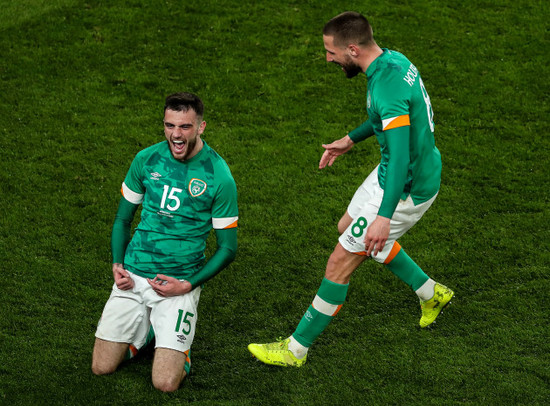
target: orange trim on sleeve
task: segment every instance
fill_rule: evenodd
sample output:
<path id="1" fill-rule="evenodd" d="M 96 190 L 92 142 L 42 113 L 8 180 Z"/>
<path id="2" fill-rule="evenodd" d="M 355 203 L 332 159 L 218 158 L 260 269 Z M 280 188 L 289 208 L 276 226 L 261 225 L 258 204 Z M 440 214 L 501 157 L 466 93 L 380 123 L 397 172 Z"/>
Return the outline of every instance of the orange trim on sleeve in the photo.
<path id="1" fill-rule="evenodd" d="M 236 220 L 236 221 L 225 227 L 223 228 L 225 229 L 229 229 L 238 227 L 237 226 L 238 220 Z"/>
<path id="2" fill-rule="evenodd" d="M 398 254 L 401 249 L 401 247 L 400 245 L 396 240 L 388 256 L 384 262 L 382 263 L 387 264 L 389 264 L 395 257 Z"/>
<path id="3" fill-rule="evenodd" d="M 403 115 L 398 117 L 397 117 L 387 124 L 387 125 L 383 130 L 385 131 L 405 126 L 409 126 L 410 124 L 410 119 L 409 115 Z"/>

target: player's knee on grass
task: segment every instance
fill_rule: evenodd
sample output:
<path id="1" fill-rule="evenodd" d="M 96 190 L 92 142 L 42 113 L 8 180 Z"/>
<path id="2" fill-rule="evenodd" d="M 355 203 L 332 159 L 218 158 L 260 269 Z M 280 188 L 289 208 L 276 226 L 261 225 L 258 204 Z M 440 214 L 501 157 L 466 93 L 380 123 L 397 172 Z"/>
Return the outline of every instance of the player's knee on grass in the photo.
<path id="1" fill-rule="evenodd" d="M 96 375 L 105 375 L 110 374 L 115 372 L 119 364 L 115 364 L 112 360 L 108 360 L 98 357 L 94 355 L 92 362 L 92 368 L 91 366 L 92 372 Z"/>
<path id="2" fill-rule="evenodd" d="M 153 386 L 158 390 L 165 392 L 173 392 L 178 390 L 182 382 L 186 375 L 184 371 L 183 375 L 177 376 L 166 376 L 168 375 L 161 376 L 157 376 L 153 375 Z"/>
<path id="3" fill-rule="evenodd" d="M 116 371 L 116 367 L 109 365 L 99 363 L 94 360 L 92 363 L 92 367 L 91 368 L 93 373 L 98 376 L 110 374 Z"/>
<path id="4" fill-rule="evenodd" d="M 103 340 L 96 338 L 92 358 L 92 372 L 96 375 L 104 375 L 114 373 L 123 360 L 128 348 L 128 344 L 122 343 L 116 343 Z"/>
<path id="5" fill-rule="evenodd" d="M 155 388 L 163 392 L 173 392 L 179 389 L 182 382 L 186 376 L 185 367 L 185 362 L 187 357 L 184 353 L 174 350 L 163 348 L 156 348 L 152 371 L 152 381 Z"/>

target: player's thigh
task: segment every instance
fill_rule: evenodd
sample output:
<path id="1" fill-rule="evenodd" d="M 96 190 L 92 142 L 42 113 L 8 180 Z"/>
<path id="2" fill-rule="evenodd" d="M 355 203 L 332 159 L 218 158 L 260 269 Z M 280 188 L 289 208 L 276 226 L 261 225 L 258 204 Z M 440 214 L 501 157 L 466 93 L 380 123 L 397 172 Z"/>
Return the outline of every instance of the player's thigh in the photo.
<path id="1" fill-rule="evenodd" d="M 92 360 L 92 372 L 97 375 L 102 375 L 114 372 L 118 366 L 124 359 L 129 346 L 127 343 L 120 343 L 108 341 L 96 338 L 93 351 Z"/>
<path id="2" fill-rule="evenodd" d="M 176 350 L 165 348 L 156 348 L 155 353 L 152 371 L 152 380 L 154 387 L 164 392 L 171 392 L 177 390 L 185 377 L 186 376 L 185 365 L 187 358 L 187 354 Z"/>
<path id="3" fill-rule="evenodd" d="M 107 341 L 129 343 L 135 343 L 138 335 L 144 340 L 149 329 L 147 324 L 149 316 L 149 310 L 143 301 L 141 294 L 135 288 L 131 290 L 121 290 L 114 286 L 111 295 L 107 301 L 104 308 L 96 330 L 96 337 Z"/>
<path id="4" fill-rule="evenodd" d="M 353 219 L 350 214 L 346 211 L 338 223 L 338 231 L 340 235 L 345 232 L 345 231 L 349 226 L 353 220 Z"/>
<path id="5" fill-rule="evenodd" d="M 155 332 L 156 348 L 163 348 L 175 350 L 183 353 L 189 350 L 193 342 L 195 334 L 198 315 L 198 305 L 200 296 L 201 288 L 199 287 L 186 294 L 162 299 L 152 305 L 150 319 Z"/>
<path id="6" fill-rule="evenodd" d="M 348 213 L 352 219 L 348 224 L 348 226 L 342 233 L 339 238 L 339 242 L 345 250 L 353 254 L 361 256 L 366 256 L 366 248 L 364 242 L 368 227 L 374 222 L 378 215 L 384 193 L 379 184 L 377 177 L 373 171 L 357 191 L 348 207 Z M 385 251 L 373 257 L 378 261 L 378 256 L 388 255 L 396 238 L 392 232 L 393 225 L 391 222 L 390 227 L 390 234 L 384 248 Z"/>
<path id="7" fill-rule="evenodd" d="M 358 218 L 363 210 L 364 206 L 370 202 L 381 202 L 382 195 L 381 194 L 381 190 L 378 183 L 378 167 L 376 167 L 357 189 L 348 206 L 346 212 L 339 222 L 339 227 L 340 235 L 348 227 L 352 220 Z M 340 230 L 340 226 L 344 227 Z"/>
<path id="8" fill-rule="evenodd" d="M 427 202 L 415 205 L 410 196 L 405 200 L 400 200 L 392 217 L 390 224 L 390 231 L 384 248 L 375 255 L 371 255 L 377 262 L 384 263 L 390 254 L 396 240 L 402 236 L 412 227 L 416 224 L 431 205 L 437 196 L 435 196 Z M 357 217 L 353 219 L 349 226 L 340 237 L 339 241 L 346 250 L 350 252 L 365 255 L 366 251 L 364 240 L 368 227 L 373 223 L 377 216 L 380 205 L 378 197 L 375 198 L 363 206 L 359 212 Z M 376 196 L 383 195 L 383 191 L 380 189 Z"/>

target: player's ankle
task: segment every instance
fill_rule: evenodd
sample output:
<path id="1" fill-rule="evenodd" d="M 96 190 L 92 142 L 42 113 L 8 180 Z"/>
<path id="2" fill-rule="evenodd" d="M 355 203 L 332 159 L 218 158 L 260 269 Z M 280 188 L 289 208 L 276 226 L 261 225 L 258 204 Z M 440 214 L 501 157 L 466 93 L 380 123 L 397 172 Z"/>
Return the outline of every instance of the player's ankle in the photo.
<path id="1" fill-rule="evenodd" d="M 295 340 L 293 336 L 288 337 L 290 340 L 288 346 L 288 348 L 297 359 L 301 359 L 305 357 L 306 356 L 309 349 L 309 348 L 304 346 L 301 344 L 296 340 Z"/>
<path id="2" fill-rule="evenodd" d="M 419 298 L 420 300 L 425 301 L 430 300 L 434 295 L 436 282 L 434 281 L 430 278 L 417 290 L 415 292 Z"/>

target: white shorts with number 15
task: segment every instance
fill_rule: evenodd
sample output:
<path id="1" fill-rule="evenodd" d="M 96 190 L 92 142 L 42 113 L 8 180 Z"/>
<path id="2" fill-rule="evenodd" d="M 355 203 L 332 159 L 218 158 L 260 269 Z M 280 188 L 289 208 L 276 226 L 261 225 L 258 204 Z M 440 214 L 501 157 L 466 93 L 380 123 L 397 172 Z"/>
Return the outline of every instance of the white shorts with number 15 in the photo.
<path id="1" fill-rule="evenodd" d="M 194 339 L 197 316 L 197 309 L 201 291 L 200 286 L 184 295 L 169 297 L 162 297 L 155 293 L 145 278 L 129 273 L 135 284 L 132 290 L 120 290 L 114 284 L 110 297 L 105 306 L 96 331 L 96 337 L 107 341 L 133 344 L 136 348 L 140 348 L 144 345 L 151 324 L 155 333 L 155 348 L 166 348 L 184 352 L 189 350 Z"/>

